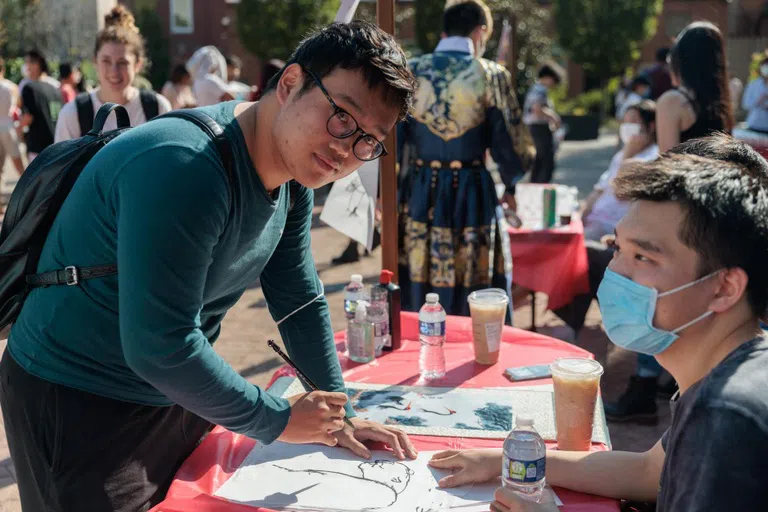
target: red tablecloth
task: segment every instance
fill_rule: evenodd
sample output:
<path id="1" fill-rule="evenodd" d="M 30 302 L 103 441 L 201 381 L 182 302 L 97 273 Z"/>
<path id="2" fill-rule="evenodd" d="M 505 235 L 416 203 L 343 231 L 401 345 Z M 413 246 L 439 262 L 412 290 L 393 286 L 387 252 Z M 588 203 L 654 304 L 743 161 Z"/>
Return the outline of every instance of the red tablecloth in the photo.
<path id="1" fill-rule="evenodd" d="M 447 376 L 437 385 L 468 388 L 515 386 L 502 375 L 504 368 L 513 366 L 550 363 L 558 357 L 574 356 L 591 357 L 589 353 L 573 345 L 545 336 L 509 327 L 504 328 L 500 362 L 493 366 L 475 365 L 471 340 L 471 322 L 470 318 L 449 316 L 447 320 L 447 339 L 446 348 Z M 179 470 L 164 502 L 152 509 L 152 512 L 254 512 L 255 508 L 236 504 L 212 496 L 236 470 L 257 442 L 217 427 L 192 454 Z M 340 352 L 340 359 L 346 381 L 388 384 L 410 384 L 418 379 L 418 353 L 419 349 L 417 317 L 416 313 L 402 313 L 403 347 L 397 351 L 388 353 L 370 364 L 358 364 L 350 361 Z M 620 508 L 615 500 L 582 494 L 558 488 L 557 493 L 566 505 L 561 509 L 565 512 L 616 512 Z M 411 439 L 418 450 L 432 450 L 485 447 L 501 447 L 502 440 L 422 436 L 412 435 Z M 292 375 L 290 368 L 283 367 L 274 374 L 272 382 L 282 376 Z M 552 380 L 527 381 L 518 385 L 544 384 Z M 337 339 L 341 350 L 344 334 L 339 332 Z M 595 444 L 593 450 L 607 450 L 606 446 Z M 548 443 L 548 448 L 553 448 L 556 443 Z"/>
<path id="2" fill-rule="evenodd" d="M 757 132 L 742 128 L 737 128 L 733 130 L 733 137 L 750 145 L 764 157 L 768 159 L 768 134 Z"/>
<path id="3" fill-rule="evenodd" d="M 583 232 L 583 225 L 580 219 L 574 218 L 568 226 L 544 230 L 534 230 L 509 228 L 513 266 L 513 283 L 529 289 L 547 294 L 548 298 L 548 308 L 553 310 L 569 304 L 576 295 L 589 292 L 588 263 Z"/>

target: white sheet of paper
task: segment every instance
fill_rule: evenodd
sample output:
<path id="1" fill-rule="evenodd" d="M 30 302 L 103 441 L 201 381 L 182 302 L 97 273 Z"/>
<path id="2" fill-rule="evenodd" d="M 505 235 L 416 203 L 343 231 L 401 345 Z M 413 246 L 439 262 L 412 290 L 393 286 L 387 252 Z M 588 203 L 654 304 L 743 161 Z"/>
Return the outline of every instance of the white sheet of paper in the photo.
<path id="1" fill-rule="evenodd" d="M 378 192 L 379 170 L 379 165 L 378 161 L 364 163 L 356 172 L 335 182 L 330 191 L 320 216 L 320 220 L 333 228 L 365 246 L 368 250 L 372 250 L 374 229 L 376 196 Z"/>
<path id="2" fill-rule="evenodd" d="M 341 5 L 337 13 L 336 17 L 334 21 L 341 23 L 349 23 L 352 21 L 360 0 L 342 0 Z"/>
<path id="3" fill-rule="evenodd" d="M 219 497 L 255 507 L 268 507 L 286 510 L 345 511 L 376 510 L 386 512 L 404 512 L 442 510 L 458 507 L 465 512 L 486 511 L 498 483 L 444 490 L 437 487 L 437 481 L 451 472 L 430 468 L 427 463 L 435 452 L 421 452 L 415 461 L 399 461 L 388 452 L 375 451 L 370 462 L 360 459 L 346 449 L 316 445 L 294 445 L 277 442 L 270 445 L 257 444 L 234 475 L 215 493 Z"/>

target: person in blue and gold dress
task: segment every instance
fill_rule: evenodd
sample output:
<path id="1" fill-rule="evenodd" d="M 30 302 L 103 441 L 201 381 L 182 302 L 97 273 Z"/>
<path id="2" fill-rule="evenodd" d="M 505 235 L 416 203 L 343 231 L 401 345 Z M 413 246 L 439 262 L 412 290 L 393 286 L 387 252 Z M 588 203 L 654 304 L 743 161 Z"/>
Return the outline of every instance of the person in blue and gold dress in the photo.
<path id="1" fill-rule="evenodd" d="M 415 59 L 409 64 L 418 81 L 418 91 L 410 116 L 398 126 L 398 156 L 407 145 L 408 156 L 399 180 L 399 263 L 403 310 L 418 311 L 427 293 L 436 292 L 448 314 L 469 315 L 467 297 L 473 291 L 486 288 L 502 288 L 510 295 L 512 266 L 509 237 L 502 224 L 504 213 L 497 197 L 494 181 L 484 164 L 487 149 L 497 164 L 506 191 L 504 199 L 511 207 L 514 203 L 514 185 L 530 167 L 535 157 L 535 150 L 513 89 L 511 75 L 504 67 L 481 57 L 492 30 L 492 17 L 489 8 L 480 0 L 451 2 L 444 12 L 444 37 L 433 53 Z"/>

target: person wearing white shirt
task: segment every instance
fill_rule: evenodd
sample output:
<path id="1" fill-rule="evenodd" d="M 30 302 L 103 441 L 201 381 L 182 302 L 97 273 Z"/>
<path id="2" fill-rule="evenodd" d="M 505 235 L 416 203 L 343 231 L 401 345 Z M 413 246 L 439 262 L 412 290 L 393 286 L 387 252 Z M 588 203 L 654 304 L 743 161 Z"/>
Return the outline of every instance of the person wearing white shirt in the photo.
<path id="1" fill-rule="evenodd" d="M 16 104 L 19 93 L 16 84 L 4 77 L 5 69 L 5 61 L 0 57 L 0 177 L 2 173 L 6 156 L 11 158 L 19 174 L 23 174 L 24 166 L 21 157 L 19 142 L 16 134 L 12 115 Z"/>
<path id="2" fill-rule="evenodd" d="M 206 46 L 198 49 L 187 62 L 186 67 L 193 79 L 193 91 L 198 107 L 207 106 L 234 99 L 234 96 L 230 90 L 227 81 L 226 60 L 219 50 L 214 46 Z"/>
<path id="3" fill-rule="evenodd" d="M 150 91 L 141 92 L 131 84 L 144 63 L 144 43 L 134 23 L 133 15 L 121 5 L 113 9 L 105 18 L 105 28 L 97 34 L 95 58 L 99 81 L 99 87 L 90 93 L 85 93 L 63 107 L 57 122 L 54 138 L 55 142 L 77 138 L 87 131 L 88 126 L 81 126 L 79 108 L 89 108 L 92 112 L 89 117 L 92 123 L 92 118 L 101 106 L 107 102 L 116 103 L 124 106 L 128 112 L 132 126 L 143 124 L 151 116 L 162 114 L 171 110 L 171 103 L 162 96 Z M 103 129 L 108 130 L 116 128 L 115 116 L 110 116 Z M 153 108 L 154 112 L 148 115 L 147 108 Z M 154 98 L 156 105 L 151 105 Z"/>
<path id="4" fill-rule="evenodd" d="M 768 55 L 762 61 L 759 67 L 760 76 L 749 83 L 743 96 L 742 103 L 742 107 L 749 113 L 746 121 L 748 129 L 762 133 L 768 133 Z"/>

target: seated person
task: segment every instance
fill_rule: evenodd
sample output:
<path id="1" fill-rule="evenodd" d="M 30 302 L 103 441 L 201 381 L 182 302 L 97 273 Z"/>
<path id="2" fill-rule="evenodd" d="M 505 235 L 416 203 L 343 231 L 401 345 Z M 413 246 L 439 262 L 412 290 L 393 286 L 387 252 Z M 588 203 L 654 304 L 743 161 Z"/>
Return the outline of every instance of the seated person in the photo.
<path id="1" fill-rule="evenodd" d="M 607 170 L 601 177 L 588 198 L 582 216 L 584 220 L 584 233 L 589 265 L 589 275 L 590 291 L 574 298 L 573 302 L 555 311 L 577 334 L 583 326 L 586 316 L 608 264 L 613 256 L 613 249 L 601 241 L 606 235 L 613 234 L 616 225 L 626 213 L 629 207 L 628 202 L 618 200 L 613 191 L 612 183 L 622 166 L 629 161 L 647 161 L 658 157 L 658 148 L 655 142 L 655 103 L 650 100 L 644 100 L 626 109 L 620 129 L 620 134 L 624 147 L 615 154 Z"/>
<path id="2" fill-rule="evenodd" d="M 768 55 L 766 55 L 761 62 L 759 68 L 759 72 L 760 76 L 749 83 L 744 93 L 742 100 L 742 108 L 748 112 L 748 116 L 746 122 L 748 129 L 757 132 L 768 134 Z"/>
<path id="3" fill-rule="evenodd" d="M 658 512 L 714 510 L 760 510 L 768 500 L 768 490 L 763 477 L 768 466 L 768 343 L 758 324 L 768 305 L 768 269 L 765 265 L 768 242 L 768 179 L 764 162 L 745 144 L 731 142 L 736 157 L 731 163 L 687 154 L 667 154 L 655 161 L 637 164 L 621 171 L 614 182 L 617 197 L 633 202 L 616 229 L 616 252 L 599 292 L 601 310 L 608 335 L 614 343 L 626 349 L 655 356 L 680 384 L 679 394 L 673 399 L 673 422 L 658 443 L 645 453 L 548 451 L 546 468 L 547 483 L 585 493 L 639 501 L 655 501 Z M 442 479 L 440 485 L 446 487 L 498 479 L 502 450 L 468 450 L 437 453 L 429 465 L 462 470 Z M 507 488 L 497 489 L 492 511 L 558 511 L 548 492 L 543 503 L 526 502 Z M 754 166 L 744 165 L 749 161 L 759 162 Z"/>
<path id="4" fill-rule="evenodd" d="M 628 203 L 616 199 L 612 189 L 612 183 L 623 163 L 630 159 L 644 161 L 651 160 L 658 157 L 658 147 L 655 142 L 656 138 L 655 129 L 655 103 L 650 100 L 644 100 L 626 109 L 620 127 L 620 136 L 623 146 L 613 157 L 608 168 L 600 178 L 587 200 L 582 216 L 584 220 L 584 237 L 589 240 L 600 241 L 604 235 L 613 234 L 615 226 L 624 215 L 629 207 Z"/>
<path id="5" fill-rule="evenodd" d="M 650 98 L 652 85 L 650 79 L 644 75 L 637 75 L 631 82 L 629 87 L 630 91 L 620 106 L 617 115 L 617 119 L 623 119 L 624 115 L 628 109 L 646 99 Z"/>

